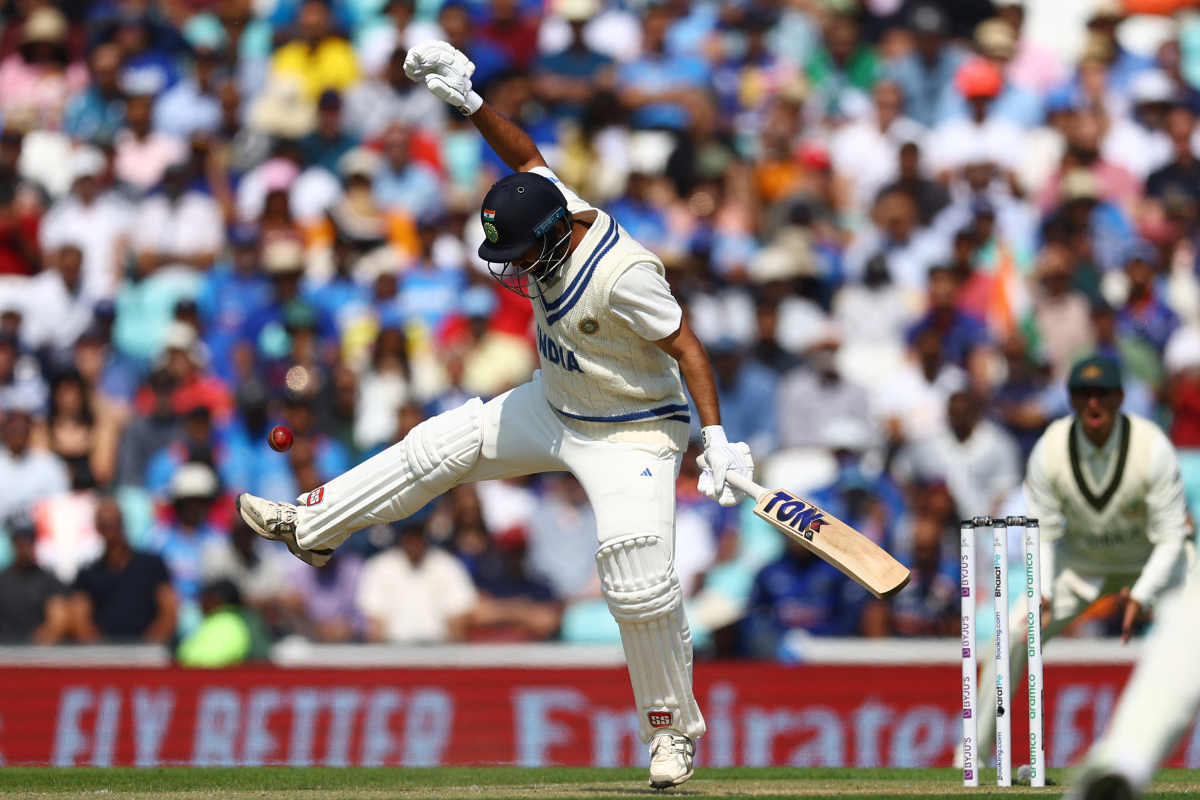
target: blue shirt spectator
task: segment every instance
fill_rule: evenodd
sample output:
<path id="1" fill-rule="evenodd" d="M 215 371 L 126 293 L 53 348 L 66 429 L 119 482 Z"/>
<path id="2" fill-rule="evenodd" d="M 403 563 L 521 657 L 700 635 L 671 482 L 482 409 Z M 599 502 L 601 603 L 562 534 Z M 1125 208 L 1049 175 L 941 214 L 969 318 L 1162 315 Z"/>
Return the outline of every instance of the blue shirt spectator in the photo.
<path id="1" fill-rule="evenodd" d="M 777 377 L 773 371 L 744 355 L 732 340 L 723 339 L 711 344 L 709 351 L 716 380 L 723 426 L 732 441 L 747 442 L 754 451 L 770 451 L 776 446 L 777 434 L 774 406 Z M 693 406 L 691 415 L 694 432 L 698 434 L 699 417 Z"/>
<path id="2" fill-rule="evenodd" d="M 632 111 L 631 122 L 634 127 L 645 129 L 663 128 L 682 130 L 689 124 L 690 116 L 685 105 L 678 100 L 680 93 L 690 90 L 701 90 L 709 81 L 709 69 L 704 61 L 693 56 L 671 54 L 665 51 L 664 37 L 669 13 L 664 7 L 654 6 L 649 8 L 643 23 L 643 53 L 640 58 L 619 68 L 617 74 L 617 86 L 620 94 Z"/>
<path id="3" fill-rule="evenodd" d="M 247 328 L 266 313 L 271 306 L 272 296 L 272 285 L 257 269 L 258 245 L 257 238 L 253 231 L 242 228 L 232 232 L 232 259 L 218 265 L 207 275 L 202 289 L 196 300 L 204 324 L 203 339 L 208 349 L 212 370 L 225 381 L 232 382 L 238 379 L 234 357 L 236 346 L 244 339 Z"/>
<path id="4" fill-rule="evenodd" d="M 944 358 L 949 362 L 964 368 L 968 367 L 971 354 L 978 348 L 987 344 L 989 340 L 987 328 L 983 322 L 955 308 L 960 279 L 950 268 L 936 267 L 930 270 L 929 279 L 930 311 L 909 330 L 908 341 L 912 344 L 926 330 L 936 331 L 942 344 Z"/>
<path id="5" fill-rule="evenodd" d="M 166 564 L 175 590 L 180 602 L 179 625 L 180 633 L 185 635 L 198 625 L 202 616 L 199 602 L 204 580 L 201 555 L 205 546 L 219 538 L 221 533 L 206 520 L 219 488 L 216 475 L 208 465 L 198 462 L 188 462 L 178 467 L 171 479 L 169 491 L 174 513 L 172 520 L 158 523 L 148 534 L 149 549 L 160 556 Z"/>
<path id="6" fill-rule="evenodd" d="M 748 605 L 748 612 L 743 624 L 744 641 L 749 654 L 762 658 L 776 658 L 783 635 L 792 630 L 802 630 L 817 636 L 853 636 L 858 634 L 863 607 L 868 597 L 866 590 L 798 543 L 789 538 L 786 552 L 781 558 L 763 568 L 755 578 Z"/>

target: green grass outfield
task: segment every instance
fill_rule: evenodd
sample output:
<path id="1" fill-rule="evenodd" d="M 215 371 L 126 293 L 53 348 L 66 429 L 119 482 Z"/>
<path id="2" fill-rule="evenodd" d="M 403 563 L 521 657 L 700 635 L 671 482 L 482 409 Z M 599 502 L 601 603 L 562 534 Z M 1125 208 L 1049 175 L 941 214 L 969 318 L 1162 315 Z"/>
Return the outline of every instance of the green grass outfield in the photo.
<path id="1" fill-rule="evenodd" d="M 984 771 L 984 785 L 976 789 L 963 789 L 960 771 L 949 769 L 701 768 L 690 782 L 661 794 L 646 787 L 644 769 L 469 767 L 417 769 L 381 768 L 179 768 L 128 769 L 7 767 L 0 770 L 0 797 L 31 797 L 139 800 L 166 797 L 182 800 L 221 798 L 282 800 L 286 798 L 353 800 L 476 798 L 588 798 L 594 800 L 663 795 L 687 797 L 894 797 L 898 795 L 973 798 L 1007 797 L 1016 794 L 1061 795 L 1063 786 L 1035 789 L 1020 786 L 1002 790 L 987 784 L 994 779 L 994 771 Z M 1166 770 L 1159 775 L 1150 795 L 1157 797 L 1200 797 L 1200 771 Z M 1061 783 L 1068 779 L 1064 771 L 1051 770 L 1051 778 Z"/>

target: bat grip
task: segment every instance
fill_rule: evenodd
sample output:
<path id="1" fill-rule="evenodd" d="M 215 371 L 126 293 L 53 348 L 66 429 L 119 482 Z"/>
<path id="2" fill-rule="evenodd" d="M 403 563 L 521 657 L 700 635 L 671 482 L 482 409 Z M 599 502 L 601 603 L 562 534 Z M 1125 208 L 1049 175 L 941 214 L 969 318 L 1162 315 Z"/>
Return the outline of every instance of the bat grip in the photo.
<path id="1" fill-rule="evenodd" d="M 726 482 L 736 489 L 743 492 L 756 502 L 767 490 L 750 479 L 743 476 L 731 468 L 726 474 Z"/>

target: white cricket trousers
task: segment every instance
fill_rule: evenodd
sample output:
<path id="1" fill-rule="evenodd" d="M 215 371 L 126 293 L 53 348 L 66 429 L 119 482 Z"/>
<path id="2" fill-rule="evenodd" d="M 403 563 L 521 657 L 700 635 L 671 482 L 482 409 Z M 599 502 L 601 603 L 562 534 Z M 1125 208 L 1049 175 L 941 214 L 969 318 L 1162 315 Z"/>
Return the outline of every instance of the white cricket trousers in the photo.
<path id="1" fill-rule="evenodd" d="M 444 431 L 450 440 L 462 442 L 462 409 L 425 421 L 402 442 L 328 483 L 315 496 L 314 508 L 304 510 L 298 536 L 338 544 L 352 531 L 372 523 L 396 521 L 417 509 L 405 501 L 415 460 L 423 462 L 422 474 L 438 476 L 437 493 L 455 484 L 566 470 L 579 479 L 595 513 L 599 539 L 596 557 L 603 595 L 619 627 L 638 710 L 640 737 L 647 743 L 659 732 L 681 733 L 694 739 L 705 733 L 704 721 L 692 691 L 692 641 L 682 606 L 682 593 L 674 568 L 675 516 L 675 484 L 683 455 L 665 446 L 598 440 L 579 434 L 566 426 L 544 397 L 539 374 L 533 380 L 482 405 L 478 457 L 457 479 L 450 478 L 425 456 L 406 455 L 405 442 L 435 442 L 420 452 L 432 452 Z M 428 436 L 417 434 L 423 425 Z M 419 501 L 427 502 L 427 489 Z"/>

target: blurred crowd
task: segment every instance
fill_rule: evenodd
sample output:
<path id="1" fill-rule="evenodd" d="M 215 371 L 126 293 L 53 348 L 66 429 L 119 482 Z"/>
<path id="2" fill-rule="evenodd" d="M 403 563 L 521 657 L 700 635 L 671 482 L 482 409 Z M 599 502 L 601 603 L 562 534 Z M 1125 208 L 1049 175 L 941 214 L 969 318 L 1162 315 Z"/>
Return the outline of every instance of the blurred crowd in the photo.
<path id="1" fill-rule="evenodd" d="M 232 509 L 237 492 L 290 501 L 403 438 L 414 425 L 475 395 L 490 398 L 527 380 L 537 365 L 528 301 L 500 289 L 477 259 L 480 197 L 507 169 L 464 117 L 403 75 L 406 48 L 430 37 L 449 41 L 475 62 L 474 84 L 488 102 L 528 131 L 559 176 L 664 259 L 673 288 L 713 359 L 727 434 L 752 445 L 761 482 L 802 492 L 912 566 L 912 585 L 885 604 L 742 509 L 723 509 L 697 493 L 693 449 L 679 475 L 677 562 L 698 647 L 707 654 L 777 657 L 792 635 L 932 636 L 957 629 L 957 520 L 1019 511 L 1024 460 L 1047 422 L 1069 412 L 1063 378 L 1076 359 L 1099 352 L 1120 359 L 1128 410 L 1159 421 L 1180 449 L 1186 487 L 1200 504 L 1200 133 L 1200 16 L 1184 2 L 1094 2 L 1075 57 L 1027 36 L 1023 0 L 158 0 L 9 0 L 0 4 L 0 449 L 0 637 L 8 642 L 171 642 L 184 663 L 227 663 L 263 653 L 272 641 L 619 641 L 595 578 L 595 518 L 577 481 L 563 473 L 459 487 L 412 519 L 359 531 L 318 571 L 250 532 Z M 1122 35 L 1130 11 L 1159 13 L 1154 43 L 1129 50 Z M 288 454 L 272 452 L 265 433 L 282 422 L 296 433 Z M 1103 609 L 1076 628 L 1082 636 L 1112 629 Z"/>

